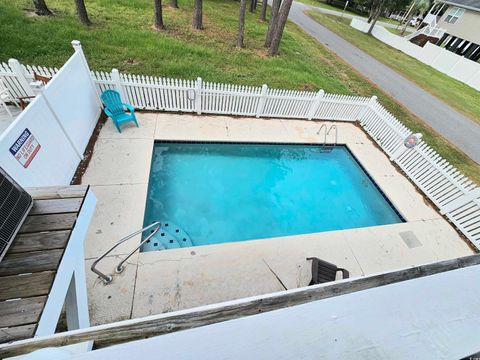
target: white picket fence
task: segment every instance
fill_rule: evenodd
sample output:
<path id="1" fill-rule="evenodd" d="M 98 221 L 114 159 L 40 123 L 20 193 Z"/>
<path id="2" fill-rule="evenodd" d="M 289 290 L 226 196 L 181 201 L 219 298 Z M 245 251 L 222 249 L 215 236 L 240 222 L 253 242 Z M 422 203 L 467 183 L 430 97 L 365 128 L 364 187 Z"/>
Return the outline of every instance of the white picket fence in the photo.
<path id="1" fill-rule="evenodd" d="M 379 103 L 374 103 L 360 120 L 362 126 L 382 148 L 416 185 L 440 210 L 476 247 L 480 249 L 480 188 L 461 173 L 444 159 L 434 150 L 422 141 L 415 148 L 407 150 L 403 145 L 403 140 L 412 132 L 402 124 Z"/>
<path id="2" fill-rule="evenodd" d="M 137 109 L 215 114 L 302 119 L 316 119 L 354 122 L 358 120 L 365 130 L 418 187 L 439 209 L 476 247 L 480 249 L 480 189 L 426 144 L 422 142 L 414 148 L 407 150 L 403 144 L 404 139 L 413 132 L 402 124 L 380 104 L 376 101 L 376 97 L 369 98 L 325 93 L 321 90 L 316 92 L 271 89 L 266 85 L 259 87 L 243 86 L 205 82 L 200 77 L 196 80 L 183 80 L 126 74 L 122 74 L 114 68 L 110 73 L 94 71 L 91 73 L 99 94 L 106 89 L 116 89 L 125 101 L 131 104 Z M 11 61 L 0 66 L 0 78 L 6 79 L 6 85 L 16 94 L 21 93 L 24 86 L 28 86 L 28 78 L 32 77 L 34 71 L 40 74 L 53 75 L 57 70 L 40 67 L 22 66 Z"/>
<path id="3" fill-rule="evenodd" d="M 10 59 L 8 63 L 0 63 L 0 79 L 15 97 L 19 97 L 34 96 L 35 94 L 32 90 L 29 84 L 34 78 L 34 73 L 44 76 L 51 77 L 59 71 L 57 68 L 49 68 L 41 66 L 22 65 L 15 59 Z"/>
<path id="4" fill-rule="evenodd" d="M 216 114 L 224 114 L 263 117 L 271 117 L 355 121 L 364 110 L 371 98 L 333 94 L 325 94 L 322 90 L 318 92 L 312 92 L 277 89 L 271 89 L 266 85 L 259 87 L 245 86 L 204 82 L 200 77 L 196 80 L 183 80 L 126 74 L 121 74 L 115 69 L 110 73 L 96 71 L 92 73 L 95 81 L 98 85 L 100 93 L 107 89 L 114 89 L 118 91 L 124 100 L 139 109 L 190 112 Z"/>

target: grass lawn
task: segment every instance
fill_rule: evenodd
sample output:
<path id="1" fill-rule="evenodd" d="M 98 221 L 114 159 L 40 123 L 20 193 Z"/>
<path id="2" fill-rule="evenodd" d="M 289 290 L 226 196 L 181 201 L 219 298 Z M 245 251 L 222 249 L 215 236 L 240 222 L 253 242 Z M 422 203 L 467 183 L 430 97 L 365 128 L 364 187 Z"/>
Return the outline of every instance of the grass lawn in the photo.
<path id="1" fill-rule="evenodd" d="M 396 35 L 399 35 L 400 37 L 402 30 L 402 29 L 400 26 L 398 29 L 396 28 L 385 27 L 385 29 L 386 29 L 392 33 Z M 409 33 L 407 32 L 404 34 L 406 35 Z"/>
<path id="2" fill-rule="evenodd" d="M 294 0 L 296 1 L 310 5 L 322 8 L 339 12 L 343 12 L 343 8 L 337 7 L 326 3 L 326 1 L 322 0 Z M 347 14 L 366 17 L 366 15 L 359 14 L 349 10 L 345 10 L 345 14 Z"/>
<path id="3" fill-rule="evenodd" d="M 333 16 L 321 14 L 311 11 L 308 14 L 317 21 L 361 49 L 385 64 L 403 75 L 443 101 L 480 124 L 480 92 L 468 86 L 397 50 L 371 36 L 361 32 L 349 26 L 350 21 Z"/>
<path id="4" fill-rule="evenodd" d="M 175 10 L 164 6 L 164 19 L 167 31 L 152 30 L 153 14 L 153 0 L 90 0 L 86 2 L 94 26 L 84 27 L 77 21 L 73 0 L 50 0 L 46 2 L 57 16 L 47 18 L 31 16 L 31 0 L 0 0 L 0 62 L 12 57 L 24 63 L 60 67 L 72 53 L 70 41 L 75 38 L 82 42 L 91 69 L 109 71 L 114 67 L 126 72 L 141 74 L 193 79 L 199 76 L 208 81 L 224 82 L 258 86 L 266 83 L 271 87 L 311 90 L 323 89 L 328 92 L 368 96 L 377 95 L 382 104 L 414 131 L 423 132 L 425 140 L 454 165 L 480 184 L 480 167 L 413 116 L 391 98 L 367 81 L 341 60 L 302 31 L 292 23 L 288 23 L 281 45 L 281 55 L 274 58 L 267 57 L 263 45 L 267 24 L 258 21 L 258 9 L 256 14 L 247 13 L 245 41 L 245 49 L 235 49 L 235 42 L 239 3 L 231 0 L 205 0 L 204 5 L 204 31 L 190 30 L 193 0 L 179 0 L 180 9 Z"/>

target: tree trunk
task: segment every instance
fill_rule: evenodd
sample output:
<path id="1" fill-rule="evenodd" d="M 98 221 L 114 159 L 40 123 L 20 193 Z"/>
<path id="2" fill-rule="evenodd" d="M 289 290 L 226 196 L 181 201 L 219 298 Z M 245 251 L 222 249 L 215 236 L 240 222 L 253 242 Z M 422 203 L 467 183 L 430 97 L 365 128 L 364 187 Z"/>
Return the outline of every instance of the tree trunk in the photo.
<path id="1" fill-rule="evenodd" d="M 89 20 L 87 11 L 85 5 L 84 0 L 75 0 L 76 7 L 78 16 L 81 22 L 85 25 L 91 25 L 91 21 Z"/>
<path id="2" fill-rule="evenodd" d="M 178 4 L 178 0 L 171 0 L 170 2 L 170 6 L 173 8 L 179 8 Z"/>
<path id="3" fill-rule="evenodd" d="M 368 18 L 367 23 L 371 24 L 372 21 L 375 15 L 377 10 L 380 5 L 378 0 L 373 0 L 375 1 L 371 1 L 370 7 L 369 14 Z"/>
<path id="4" fill-rule="evenodd" d="M 155 28 L 164 30 L 165 28 L 163 21 L 162 4 L 161 0 L 154 0 L 154 8 L 155 22 L 154 24 Z"/>
<path id="5" fill-rule="evenodd" d="M 262 5 L 260 14 L 259 18 L 261 21 L 265 21 L 266 20 L 266 16 L 268 1 L 266 0 L 262 0 Z"/>
<path id="6" fill-rule="evenodd" d="M 370 27 L 367 33 L 368 35 L 372 35 L 372 32 L 377 21 L 379 16 L 380 16 L 381 10 L 382 9 L 378 9 L 374 14 L 372 17 L 372 19 Z"/>
<path id="7" fill-rule="evenodd" d="M 244 32 L 245 18 L 246 12 L 247 0 L 240 0 L 240 7 L 239 20 L 238 27 L 237 42 L 236 47 L 241 48 L 245 45 L 243 44 L 244 38 Z"/>
<path id="8" fill-rule="evenodd" d="M 277 21 L 279 10 L 281 4 L 281 0 L 273 0 L 271 9 L 271 13 L 266 38 L 265 44 L 264 46 L 268 48 L 271 46 L 273 35 L 274 34 L 277 23 Z"/>
<path id="9" fill-rule="evenodd" d="M 269 50 L 269 56 L 273 56 L 278 54 L 280 43 L 288 17 L 293 0 L 284 0 L 278 14 L 278 18 L 276 27 L 274 32 Z"/>
<path id="10" fill-rule="evenodd" d="M 252 14 L 255 10 L 255 0 L 250 0 L 249 12 L 250 11 Z"/>
<path id="11" fill-rule="evenodd" d="M 52 13 L 48 8 L 44 0 L 33 0 L 34 5 L 35 9 L 35 12 L 37 15 L 44 16 L 52 15 Z"/>
<path id="12" fill-rule="evenodd" d="M 202 17 L 202 0 L 195 0 L 194 3 L 194 11 L 193 16 L 192 27 L 195 29 L 201 30 L 203 28 Z"/>
<path id="13" fill-rule="evenodd" d="M 402 36 L 404 35 L 409 23 L 412 19 L 414 17 L 414 13 L 412 12 L 408 17 L 406 23 L 404 25 L 400 34 Z"/>

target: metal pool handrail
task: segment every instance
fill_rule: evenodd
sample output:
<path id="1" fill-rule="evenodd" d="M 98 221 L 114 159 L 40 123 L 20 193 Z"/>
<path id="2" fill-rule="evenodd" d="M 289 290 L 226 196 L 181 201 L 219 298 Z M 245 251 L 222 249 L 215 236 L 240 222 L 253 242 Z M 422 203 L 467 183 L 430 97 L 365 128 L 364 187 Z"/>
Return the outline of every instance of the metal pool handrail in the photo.
<path id="1" fill-rule="evenodd" d="M 161 226 L 160 222 L 157 221 L 125 237 L 120 240 L 107 250 L 94 261 L 91 266 L 91 271 L 98 275 L 99 277 L 103 279 L 104 283 L 107 284 L 111 283 L 113 279 L 111 275 L 107 275 L 96 269 L 96 265 L 107 255 L 121 244 L 135 236 L 140 234 L 150 229 L 154 228 L 154 230 L 131 252 L 119 263 L 115 269 L 115 272 L 120 273 L 124 270 L 124 264 L 141 246 L 157 233 Z"/>
<path id="2" fill-rule="evenodd" d="M 338 142 L 338 130 L 336 125 L 335 124 L 331 125 L 327 130 L 327 125 L 323 123 L 316 133 L 317 135 L 321 135 L 320 134 L 323 129 L 325 130 L 324 135 L 324 140 L 322 146 L 322 147 L 326 147 L 327 143 L 327 137 L 334 128 L 335 132 L 335 141 L 334 146 L 336 146 Z"/>
<path id="3" fill-rule="evenodd" d="M 334 145 L 337 145 L 338 141 L 338 130 L 336 125 L 334 124 L 330 126 L 330 128 L 326 132 L 325 139 L 327 136 L 332 130 L 333 128 L 335 131 L 335 141 Z M 326 140 L 325 141 L 326 143 Z"/>

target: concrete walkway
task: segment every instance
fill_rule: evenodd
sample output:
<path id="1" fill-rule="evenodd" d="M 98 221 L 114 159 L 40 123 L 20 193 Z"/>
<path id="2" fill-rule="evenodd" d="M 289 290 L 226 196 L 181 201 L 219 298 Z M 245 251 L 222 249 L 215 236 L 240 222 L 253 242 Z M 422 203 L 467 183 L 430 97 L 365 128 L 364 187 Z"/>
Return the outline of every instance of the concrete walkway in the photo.
<path id="1" fill-rule="evenodd" d="M 463 115 L 387 66 L 383 64 L 307 16 L 304 12 L 308 10 L 318 10 L 318 8 L 300 3 L 294 2 L 288 18 L 296 24 L 322 44 L 326 46 L 364 76 L 371 81 L 434 129 L 446 139 L 468 155 L 473 160 L 480 164 L 480 126 L 467 117 Z"/>

